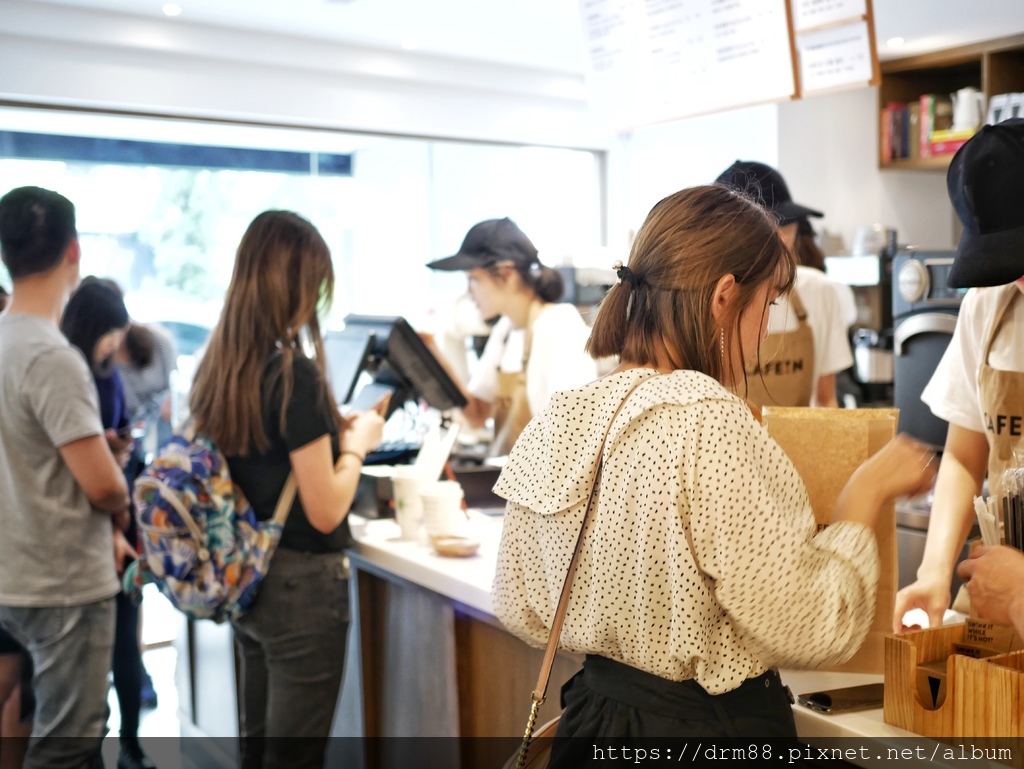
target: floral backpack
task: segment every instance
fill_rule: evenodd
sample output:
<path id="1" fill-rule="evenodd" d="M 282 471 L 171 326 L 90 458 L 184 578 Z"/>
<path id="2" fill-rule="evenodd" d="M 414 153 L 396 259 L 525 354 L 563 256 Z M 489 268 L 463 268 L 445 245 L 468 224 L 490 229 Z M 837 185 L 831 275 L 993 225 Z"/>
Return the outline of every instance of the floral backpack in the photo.
<path id="1" fill-rule="evenodd" d="M 297 490 L 293 475 L 289 475 L 271 520 L 259 521 L 239 488 L 232 483 L 224 456 L 208 438 L 188 430 L 173 437 L 135 482 L 133 493 L 139 530 L 140 558 L 125 571 L 124 590 L 137 595 L 145 582 L 153 582 L 175 607 L 193 619 L 232 620 L 242 615 L 252 604 L 279 540 Z"/>

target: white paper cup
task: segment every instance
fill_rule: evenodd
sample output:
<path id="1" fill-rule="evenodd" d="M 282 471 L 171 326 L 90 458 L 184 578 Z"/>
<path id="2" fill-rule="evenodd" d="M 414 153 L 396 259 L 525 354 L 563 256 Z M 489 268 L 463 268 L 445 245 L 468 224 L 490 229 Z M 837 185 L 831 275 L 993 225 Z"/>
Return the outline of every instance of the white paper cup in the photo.
<path id="1" fill-rule="evenodd" d="M 406 540 L 417 540 L 421 538 L 420 528 L 423 517 L 423 510 L 420 492 L 423 482 L 422 473 L 412 466 L 397 466 L 392 477 L 393 495 L 395 506 L 395 519 L 401 530 L 401 539 Z"/>
<path id="2" fill-rule="evenodd" d="M 422 505 L 423 525 L 430 538 L 457 535 L 463 530 L 466 519 L 462 509 L 463 491 L 461 485 L 454 481 L 439 481 L 422 485 L 420 494 Z"/>

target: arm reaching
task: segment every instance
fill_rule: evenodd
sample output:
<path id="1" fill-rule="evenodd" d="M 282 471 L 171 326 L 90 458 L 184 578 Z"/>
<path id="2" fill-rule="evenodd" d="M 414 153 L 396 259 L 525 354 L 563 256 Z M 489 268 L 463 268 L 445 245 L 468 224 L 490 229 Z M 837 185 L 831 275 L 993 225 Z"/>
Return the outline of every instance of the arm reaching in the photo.
<path id="1" fill-rule="evenodd" d="M 894 633 L 907 629 L 902 622 L 903 615 L 911 609 L 920 608 L 928 614 L 930 627 L 941 626 L 943 615 L 950 602 L 950 587 L 955 561 L 965 541 L 973 519 L 973 497 L 979 493 L 987 469 L 988 445 L 985 435 L 950 423 L 936 485 L 924 554 L 917 572 L 917 580 L 897 593 L 893 621 Z"/>

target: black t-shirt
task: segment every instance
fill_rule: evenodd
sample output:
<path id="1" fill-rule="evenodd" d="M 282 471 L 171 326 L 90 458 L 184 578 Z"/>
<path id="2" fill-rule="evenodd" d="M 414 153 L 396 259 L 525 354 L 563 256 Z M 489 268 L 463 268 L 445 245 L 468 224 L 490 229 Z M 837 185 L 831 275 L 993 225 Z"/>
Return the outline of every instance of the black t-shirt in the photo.
<path id="1" fill-rule="evenodd" d="M 332 453 L 335 461 L 340 457 L 338 428 L 331 416 L 329 402 L 330 392 L 314 363 L 297 353 L 294 357 L 292 393 L 288 403 L 285 435 L 280 432 L 280 417 L 283 391 L 280 377 L 272 377 L 281 364 L 280 356 L 275 356 L 265 369 L 261 389 L 265 428 L 271 445 L 265 453 L 252 452 L 246 457 L 228 456 L 227 460 L 232 479 L 242 490 L 260 520 L 267 520 L 271 518 L 291 468 L 289 453 L 327 435 L 331 436 Z M 280 546 L 292 550 L 316 553 L 339 552 L 351 544 L 351 534 L 347 518 L 330 534 L 319 533 L 309 522 L 297 494 L 282 534 Z"/>

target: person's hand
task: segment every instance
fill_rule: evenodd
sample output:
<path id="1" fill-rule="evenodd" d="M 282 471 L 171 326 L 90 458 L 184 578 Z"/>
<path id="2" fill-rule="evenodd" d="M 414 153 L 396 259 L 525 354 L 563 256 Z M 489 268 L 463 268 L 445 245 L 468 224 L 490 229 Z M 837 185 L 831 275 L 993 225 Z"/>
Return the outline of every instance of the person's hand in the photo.
<path id="1" fill-rule="evenodd" d="M 376 408 L 350 415 L 345 419 L 345 426 L 341 438 L 342 447 L 346 449 L 356 451 L 364 456 L 380 444 L 383 432 L 384 420 L 383 416 Z"/>
<path id="2" fill-rule="evenodd" d="M 115 430 L 111 429 L 106 429 L 104 433 L 107 443 L 116 460 L 123 469 L 126 466 L 131 454 L 135 442 L 129 434 L 122 434 Z"/>
<path id="3" fill-rule="evenodd" d="M 124 534 L 116 525 L 112 530 L 113 534 L 113 546 L 115 566 L 118 575 L 122 575 L 124 571 L 126 561 L 134 560 L 138 558 L 138 553 L 128 541 Z"/>
<path id="4" fill-rule="evenodd" d="M 1008 546 L 986 547 L 975 547 L 970 556 L 958 565 L 957 574 L 965 580 L 973 609 L 984 619 L 1006 625 L 1013 625 L 1019 633 L 1024 633 L 1024 553 Z"/>
<path id="5" fill-rule="evenodd" d="M 950 602 L 950 579 L 924 579 L 919 576 L 916 581 L 899 591 L 896 596 L 893 620 L 893 632 L 898 633 L 920 628 L 916 625 L 903 625 L 903 616 L 912 609 L 920 609 L 927 613 L 929 620 L 929 627 L 938 627 L 942 625 L 944 613 Z"/>
<path id="6" fill-rule="evenodd" d="M 938 467 L 934 452 L 926 445 L 904 434 L 898 434 L 860 466 L 851 478 L 851 482 L 858 484 L 863 493 L 876 495 L 882 504 L 901 496 L 916 496 L 926 492 L 933 486 Z"/>

